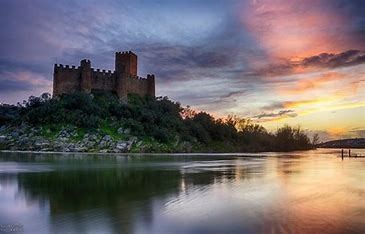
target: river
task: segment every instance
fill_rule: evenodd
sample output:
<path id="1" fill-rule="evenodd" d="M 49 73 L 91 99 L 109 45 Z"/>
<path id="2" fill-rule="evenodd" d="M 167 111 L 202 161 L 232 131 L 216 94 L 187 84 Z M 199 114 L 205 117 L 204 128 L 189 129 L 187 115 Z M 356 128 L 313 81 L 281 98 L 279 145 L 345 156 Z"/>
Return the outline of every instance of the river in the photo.
<path id="1" fill-rule="evenodd" d="M 312 151 L 285 153 L 234 154 L 174 155 L 95 155 L 73 154 L 21 153 L 0 152 L 0 231 L 21 231 L 28 233 L 272 233 L 365 233 L 365 158 L 347 158 L 341 159 L 339 150 L 327 149 L 321 149 Z M 352 150 L 353 153 L 365 155 L 365 150 Z"/>

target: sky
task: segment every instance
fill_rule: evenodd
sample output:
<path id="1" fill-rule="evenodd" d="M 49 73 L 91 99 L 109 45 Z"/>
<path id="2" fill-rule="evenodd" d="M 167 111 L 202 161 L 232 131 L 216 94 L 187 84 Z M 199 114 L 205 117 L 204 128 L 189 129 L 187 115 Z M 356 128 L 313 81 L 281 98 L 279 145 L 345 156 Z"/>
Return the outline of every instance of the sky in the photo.
<path id="1" fill-rule="evenodd" d="M 165 96 L 200 111 L 206 111 L 217 117 L 232 115 L 250 119 L 272 131 L 285 124 L 298 125 L 310 133 L 319 133 L 322 140 L 350 137 L 365 137 L 365 0 L 249 0 L 245 1 L 231 0 L 186 0 L 182 1 L 164 0 L 123 0 L 65 0 L 61 1 L 31 0 L 2 0 L 0 6 L 0 103 L 14 103 L 27 99 L 31 95 L 39 95 L 44 92 L 52 92 L 53 67 L 55 63 L 78 65 L 81 59 L 89 58 L 94 68 L 114 70 L 114 55 L 116 51 L 133 50 L 138 56 L 138 72 L 141 77 L 152 72 L 156 77 L 156 91 L 158 96 Z"/>

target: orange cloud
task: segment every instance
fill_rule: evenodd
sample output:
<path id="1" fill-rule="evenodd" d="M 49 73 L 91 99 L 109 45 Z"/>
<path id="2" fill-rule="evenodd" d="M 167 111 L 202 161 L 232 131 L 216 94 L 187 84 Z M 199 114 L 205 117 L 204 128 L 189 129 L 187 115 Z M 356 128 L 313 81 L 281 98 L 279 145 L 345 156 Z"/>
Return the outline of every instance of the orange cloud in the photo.
<path id="1" fill-rule="evenodd" d="M 282 76 L 297 74 L 314 72 L 319 71 L 327 71 L 330 69 L 341 68 L 345 67 L 358 66 L 365 63 L 365 51 L 359 50 L 347 50 L 337 54 L 333 53 L 323 53 L 307 57 L 300 59 L 295 59 L 291 58 L 281 59 L 275 62 L 267 64 L 255 64 L 254 61 L 251 65 L 253 66 L 255 72 L 254 74 L 266 77 L 271 79 L 275 78 L 279 78 Z"/>
<path id="2" fill-rule="evenodd" d="M 357 102 L 356 101 L 347 103 L 339 103 L 335 104 L 332 102 L 336 99 L 329 97 L 324 97 L 326 98 L 299 101 L 285 102 L 282 104 L 284 108 L 305 108 L 301 111 L 297 111 L 299 112 L 297 113 L 301 115 L 308 114 L 318 111 L 329 111 L 346 109 L 350 109 L 354 108 L 363 107 L 365 106 L 365 101 Z"/>
<path id="3" fill-rule="evenodd" d="M 294 87 L 293 86 L 284 88 L 285 87 L 280 87 L 279 89 L 279 93 L 284 94 L 299 94 L 314 90 L 322 87 L 326 84 L 344 79 L 344 75 L 340 73 L 336 72 L 329 72 L 321 75 L 312 79 L 303 79 L 298 81 Z"/>
<path id="4" fill-rule="evenodd" d="M 350 83 L 345 86 L 343 86 L 338 90 L 335 93 L 336 96 L 342 97 L 356 94 L 360 85 L 360 83 L 364 82 L 365 80 L 357 80 L 359 81 L 354 81 Z"/>
<path id="5" fill-rule="evenodd" d="M 297 59 L 325 52 L 335 53 L 349 49 L 357 44 L 352 37 L 345 34 L 338 35 L 338 31 L 342 26 L 346 25 L 346 19 L 329 8 L 321 8 L 321 2 L 313 0 L 302 1 L 296 0 L 257 0 L 249 2 L 248 6 L 243 7 L 240 16 L 243 24 L 261 44 L 262 47 L 267 51 L 270 56 L 278 58 L 291 58 L 292 62 Z"/>
<path id="6" fill-rule="evenodd" d="M 258 122 L 276 122 L 300 116 L 308 115 L 313 113 L 327 111 L 332 111 L 350 109 L 365 107 L 365 101 L 346 101 L 342 98 L 333 95 L 320 98 L 295 101 L 286 101 L 274 103 L 268 106 L 262 108 L 262 110 L 267 111 L 260 114 L 252 117 L 254 119 Z"/>
<path id="7" fill-rule="evenodd" d="M 312 106 L 312 105 L 321 103 L 326 102 L 329 100 L 324 98 L 322 99 L 315 99 L 305 100 L 293 101 L 289 101 L 283 102 L 284 109 L 285 108 L 296 108 L 306 106 Z"/>
<path id="8" fill-rule="evenodd" d="M 294 118 L 290 116 L 286 116 L 282 115 L 284 116 L 280 116 L 268 118 L 257 119 L 253 118 L 256 124 L 257 123 L 273 122 L 276 122 L 290 118 Z"/>
<path id="9" fill-rule="evenodd" d="M 327 132 L 331 138 L 337 139 L 344 135 L 346 135 L 349 131 L 350 130 L 342 127 L 332 127 L 334 128 L 329 128 L 327 131 Z"/>

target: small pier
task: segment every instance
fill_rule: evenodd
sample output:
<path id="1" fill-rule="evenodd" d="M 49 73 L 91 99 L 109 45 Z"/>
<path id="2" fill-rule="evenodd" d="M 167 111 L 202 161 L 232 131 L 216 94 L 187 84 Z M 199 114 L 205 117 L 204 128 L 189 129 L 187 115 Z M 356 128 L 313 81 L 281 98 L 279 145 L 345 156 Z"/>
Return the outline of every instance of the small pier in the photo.
<path id="1" fill-rule="evenodd" d="M 351 152 L 351 149 L 346 150 L 342 149 L 341 150 L 341 157 L 343 161 L 344 157 L 353 158 L 365 158 L 365 155 L 358 154 L 354 153 Z"/>

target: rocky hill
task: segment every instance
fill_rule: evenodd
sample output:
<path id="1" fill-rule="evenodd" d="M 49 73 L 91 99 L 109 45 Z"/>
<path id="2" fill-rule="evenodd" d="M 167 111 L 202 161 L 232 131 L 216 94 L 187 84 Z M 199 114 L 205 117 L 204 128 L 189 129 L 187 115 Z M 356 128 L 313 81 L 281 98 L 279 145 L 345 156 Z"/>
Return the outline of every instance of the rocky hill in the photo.
<path id="1" fill-rule="evenodd" d="M 335 140 L 322 143 L 317 146 L 320 148 L 365 148 L 365 138 L 350 138 L 352 139 L 347 139 Z"/>
<path id="2" fill-rule="evenodd" d="M 109 93 L 89 94 L 77 92 L 72 94 L 53 98 L 48 94 L 44 94 L 39 97 L 32 96 L 21 105 L 14 106 L 8 105 L 0 105 L 0 150 L 45 151 L 74 152 L 105 152 L 110 153 L 132 152 L 136 153 L 153 152 L 234 152 L 281 151 L 303 150 L 312 149 L 313 145 L 307 135 L 298 127 L 283 126 L 274 133 L 269 132 L 263 127 L 248 120 L 235 117 L 228 117 L 224 119 L 218 119 L 205 112 L 197 112 L 189 108 L 184 108 L 178 102 L 174 102 L 165 97 L 141 97 L 137 95 L 129 95 L 127 100 L 123 101 Z"/>

